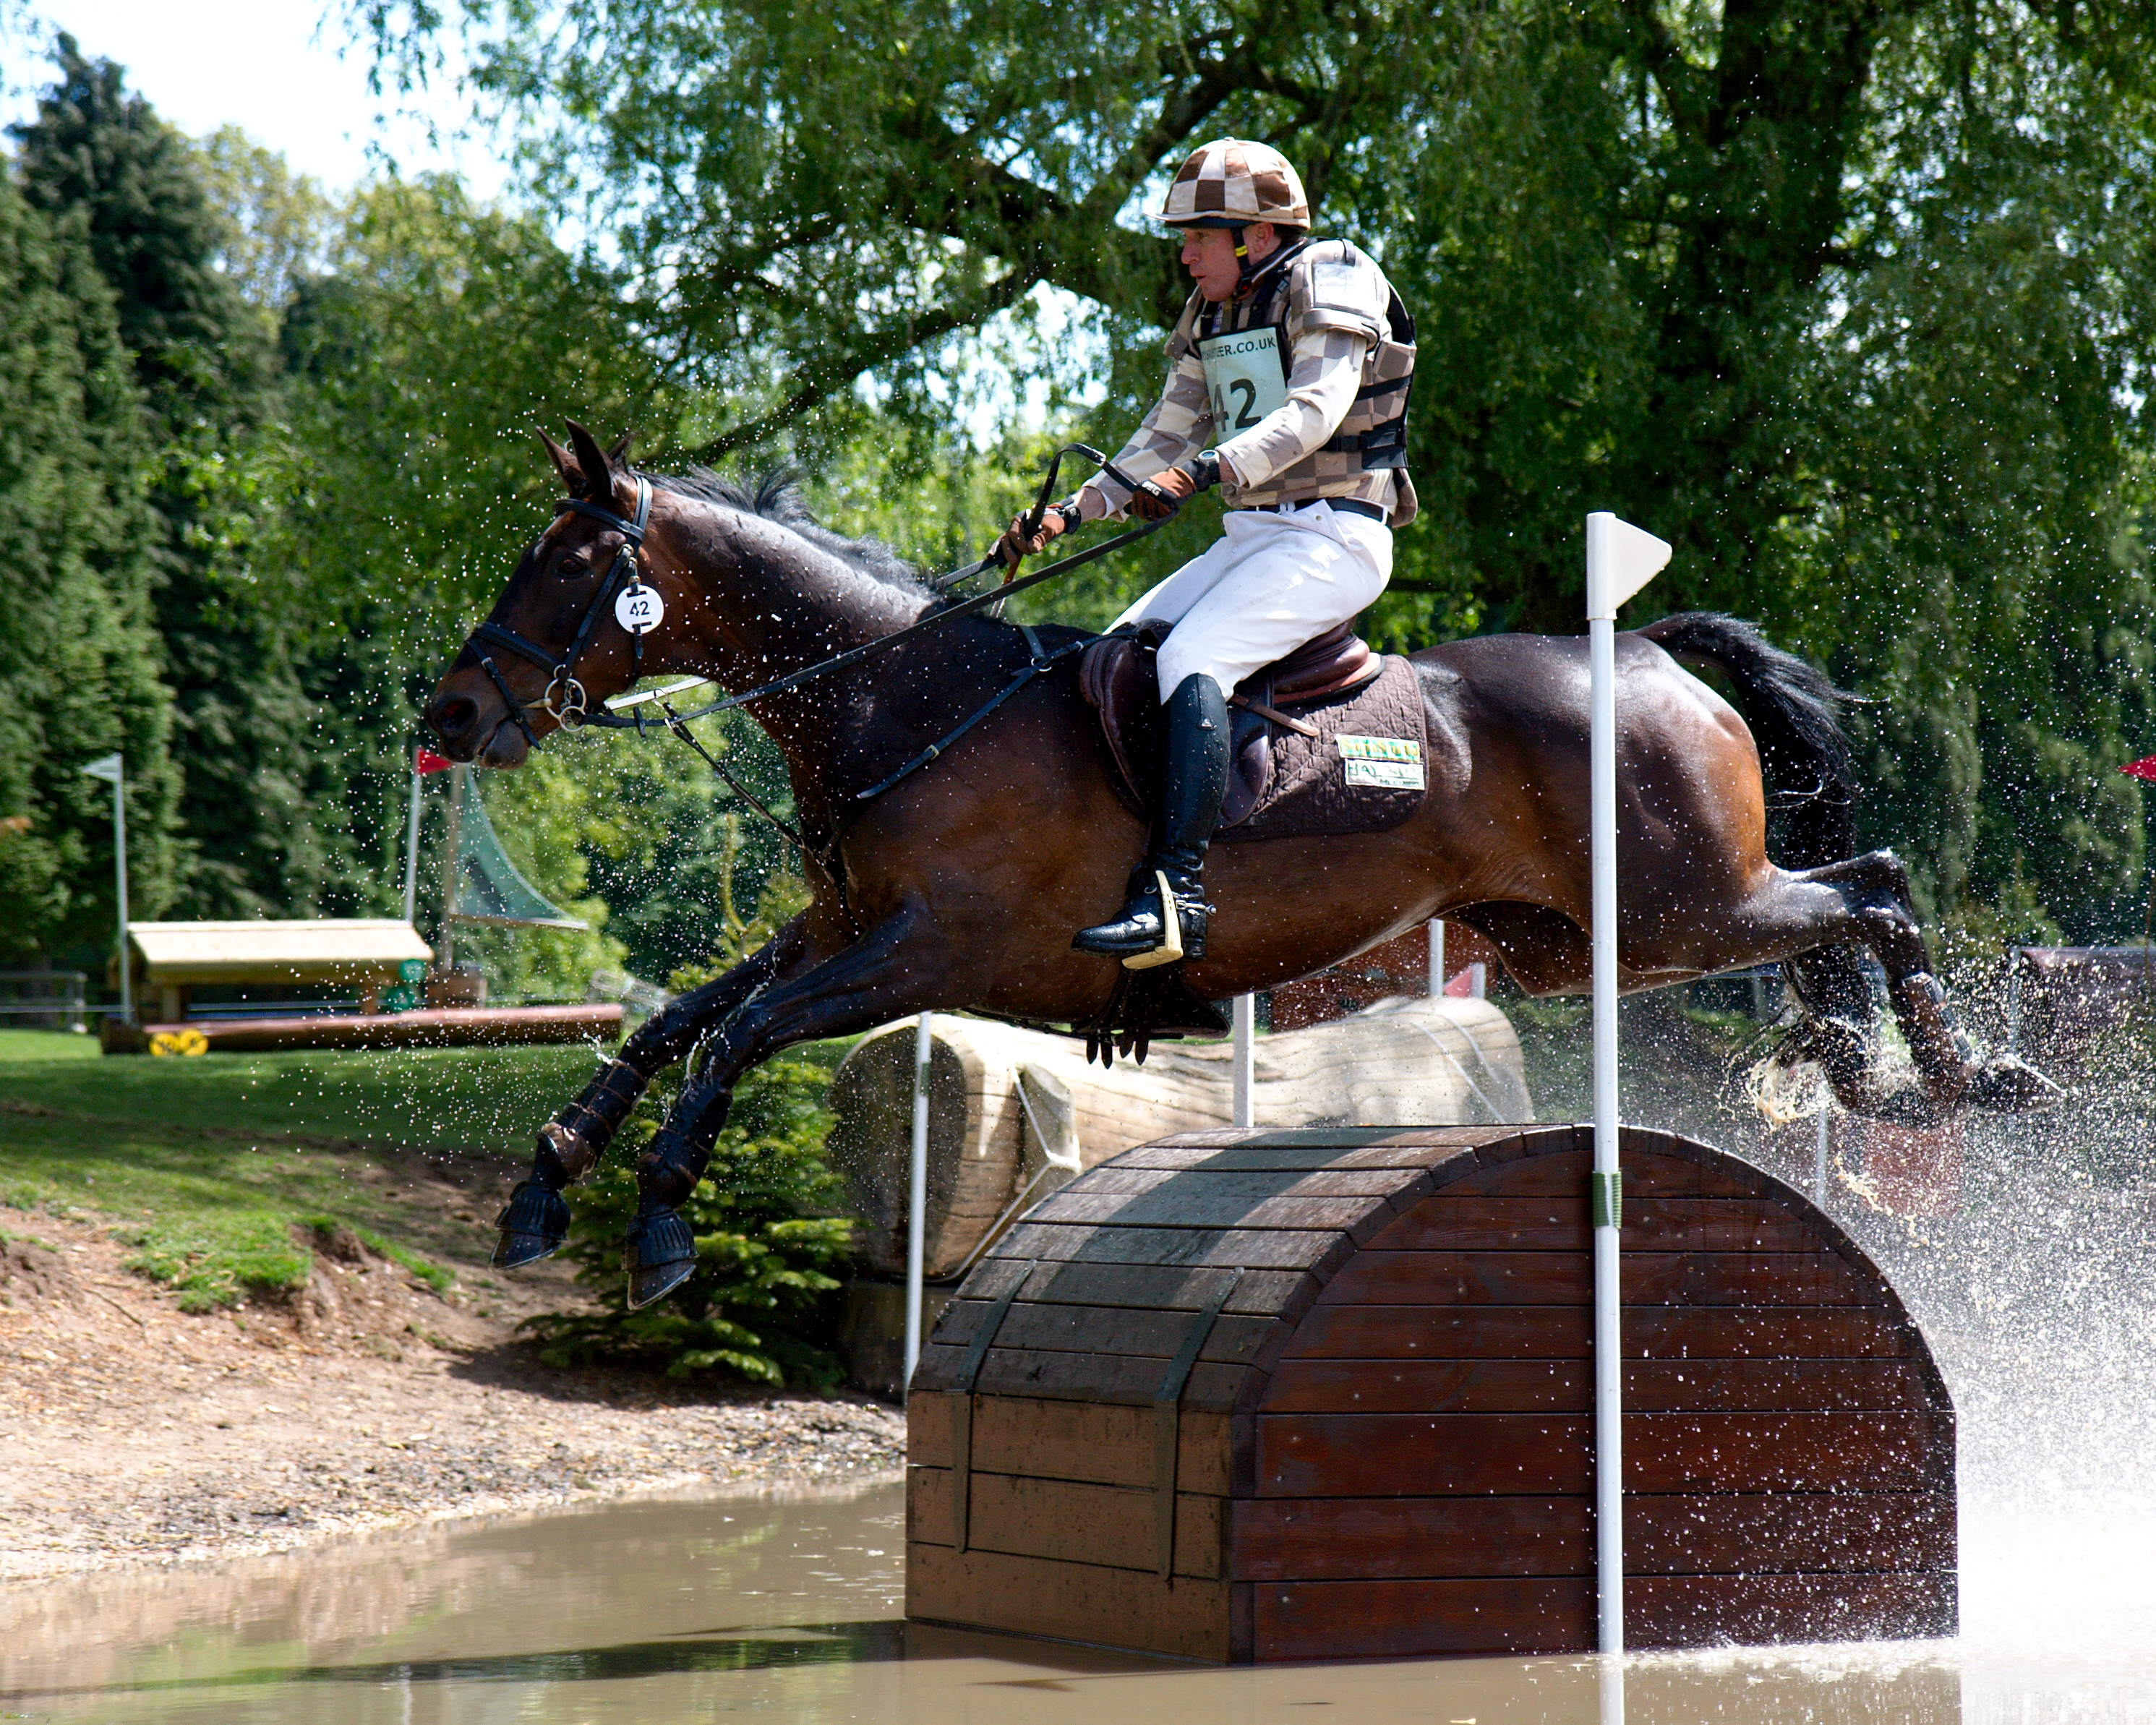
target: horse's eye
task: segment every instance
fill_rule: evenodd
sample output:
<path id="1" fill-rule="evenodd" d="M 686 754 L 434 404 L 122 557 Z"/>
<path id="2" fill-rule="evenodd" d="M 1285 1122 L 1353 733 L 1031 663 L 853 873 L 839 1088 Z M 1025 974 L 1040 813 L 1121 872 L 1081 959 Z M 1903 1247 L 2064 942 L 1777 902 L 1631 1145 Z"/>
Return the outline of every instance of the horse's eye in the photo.
<path id="1" fill-rule="evenodd" d="M 587 572 L 589 567 L 588 561 L 582 552 L 572 553 L 563 559 L 558 568 L 558 573 L 564 577 L 573 577 L 579 576 Z"/>

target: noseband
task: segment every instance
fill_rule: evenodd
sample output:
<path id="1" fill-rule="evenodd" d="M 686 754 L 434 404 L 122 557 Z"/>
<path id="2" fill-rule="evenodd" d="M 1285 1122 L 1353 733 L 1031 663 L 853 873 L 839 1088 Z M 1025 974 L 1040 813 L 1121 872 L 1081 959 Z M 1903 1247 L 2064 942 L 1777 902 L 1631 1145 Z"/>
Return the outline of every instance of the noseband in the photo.
<path id="1" fill-rule="evenodd" d="M 582 500 L 566 498 L 557 502 L 557 514 L 575 511 L 621 533 L 623 539 L 604 580 L 585 609 L 566 651 L 560 655 L 495 622 L 483 622 L 466 640 L 506 702 L 511 716 L 532 746 L 536 743 L 526 713 L 482 643 L 515 653 L 547 670 L 550 679 L 540 703 L 548 715 L 567 729 L 586 724 L 625 727 L 632 721 L 589 710 L 588 694 L 574 672 L 608 606 L 624 587 L 641 585 L 638 560 L 648 521 L 652 488 L 644 478 L 636 475 L 637 500 L 633 520 Z M 632 683 L 641 675 L 642 635 L 630 630 L 634 661 Z"/>

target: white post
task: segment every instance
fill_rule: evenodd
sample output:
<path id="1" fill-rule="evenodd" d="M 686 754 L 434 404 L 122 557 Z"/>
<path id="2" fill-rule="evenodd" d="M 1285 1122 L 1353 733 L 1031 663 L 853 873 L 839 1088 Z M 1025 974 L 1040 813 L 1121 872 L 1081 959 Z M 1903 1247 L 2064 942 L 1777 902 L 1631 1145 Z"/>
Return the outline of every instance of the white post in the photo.
<path id="1" fill-rule="evenodd" d="M 932 1012 L 919 1014 L 916 1034 L 908 1200 L 908 1245 L 902 1398 L 906 1399 L 918 1361 L 921 1341 L 930 1073 L 932 1053 Z"/>
<path id="2" fill-rule="evenodd" d="M 1446 981 L 1445 924 L 1441 918 L 1431 918 L 1428 922 L 1429 942 L 1429 994 L 1433 998 L 1442 996 Z"/>
<path id="3" fill-rule="evenodd" d="M 417 854 L 420 829 L 422 781 L 416 752 L 412 762 L 408 826 L 408 837 L 403 886 L 403 916 L 408 924 L 414 921 L 416 911 L 417 876 Z"/>
<path id="4" fill-rule="evenodd" d="M 1614 620 L 1616 609 L 1668 561 L 1670 546 L 1604 511 L 1587 517 L 1587 576 L 1590 669 L 1590 779 L 1592 969 L 1594 1144 L 1591 1197 L 1594 1248 L 1596 1561 L 1600 1651 L 1608 1656 L 1623 1653 L 1622 1399 L 1620 1259 L 1621 1189 L 1619 1151 L 1616 733 L 1614 707 Z"/>
<path id="5" fill-rule="evenodd" d="M 107 781 L 113 785 L 116 887 L 117 937 L 121 1017 L 125 1022 L 133 1023 L 131 973 L 127 943 L 127 929 L 129 920 L 127 848 L 124 793 L 124 754 L 116 752 L 82 767 L 82 773 Z"/>
<path id="6" fill-rule="evenodd" d="M 1254 1060 L 1255 999 L 1246 993 L 1234 998 L 1232 1010 L 1233 1040 L 1233 1123 L 1239 1127 L 1254 1127 Z"/>

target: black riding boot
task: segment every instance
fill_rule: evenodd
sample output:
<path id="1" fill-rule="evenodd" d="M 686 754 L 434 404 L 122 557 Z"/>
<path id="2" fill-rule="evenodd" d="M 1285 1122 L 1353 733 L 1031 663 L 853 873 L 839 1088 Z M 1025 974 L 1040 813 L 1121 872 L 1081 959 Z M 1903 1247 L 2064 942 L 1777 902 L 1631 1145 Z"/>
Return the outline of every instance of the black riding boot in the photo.
<path id="1" fill-rule="evenodd" d="M 1224 692 L 1213 677 L 1195 672 L 1183 680 L 1166 705 L 1167 763 L 1159 843 L 1130 879 L 1125 907 L 1116 919 L 1081 931 L 1072 942 L 1076 949 L 1120 957 L 1127 968 L 1138 969 L 1204 957 L 1209 908 L 1203 898 L 1202 869 L 1209 843 L 1219 819 L 1230 760 L 1230 732 Z"/>

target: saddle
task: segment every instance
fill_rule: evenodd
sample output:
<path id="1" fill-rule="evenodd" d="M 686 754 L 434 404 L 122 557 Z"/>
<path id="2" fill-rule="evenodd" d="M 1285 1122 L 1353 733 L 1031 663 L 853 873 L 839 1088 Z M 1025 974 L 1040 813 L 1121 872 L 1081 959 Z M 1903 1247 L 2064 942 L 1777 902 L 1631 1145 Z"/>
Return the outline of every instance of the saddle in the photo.
<path id="1" fill-rule="evenodd" d="M 1318 730 L 1295 716 L 1294 709 L 1337 698 L 1376 680 L 1385 663 L 1343 622 L 1241 681 L 1229 697 L 1233 729 L 1229 777 L 1219 824 L 1224 831 L 1249 819 L 1271 785 L 1275 762 L 1270 737 L 1275 725 L 1315 738 Z M 1101 739 L 1116 771 L 1112 777 L 1134 813 L 1147 819 L 1158 803 L 1163 747 L 1155 654 L 1172 625 L 1150 619 L 1139 624 L 1132 634 L 1107 635 L 1089 647 L 1081 657 L 1080 680 L 1086 698 L 1099 712 Z"/>

